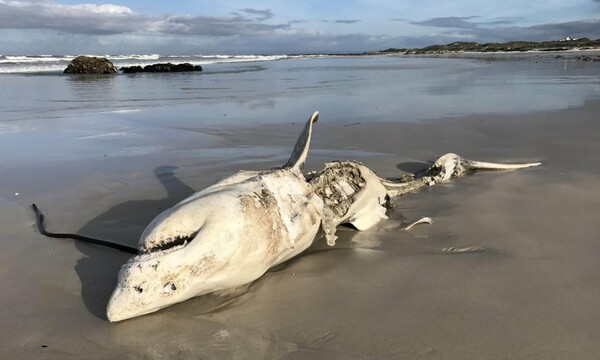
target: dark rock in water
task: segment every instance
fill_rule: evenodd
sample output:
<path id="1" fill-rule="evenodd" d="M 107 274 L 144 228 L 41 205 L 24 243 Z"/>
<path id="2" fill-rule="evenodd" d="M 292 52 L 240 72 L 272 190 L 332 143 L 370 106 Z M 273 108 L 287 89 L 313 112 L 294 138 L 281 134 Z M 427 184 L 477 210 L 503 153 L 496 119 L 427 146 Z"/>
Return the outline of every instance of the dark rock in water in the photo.
<path id="1" fill-rule="evenodd" d="M 70 61 L 67 67 L 64 71 L 64 73 L 69 74 L 110 74 L 117 73 L 117 70 L 113 64 L 109 60 L 105 58 L 101 58 L 84 56 L 79 56 Z"/>
<path id="2" fill-rule="evenodd" d="M 143 68 L 140 66 L 123 67 L 119 69 L 124 73 L 150 72 L 154 73 L 157 72 L 179 72 L 198 71 L 202 71 L 202 67 L 198 65 L 193 65 L 189 63 L 176 64 L 168 63 L 159 63 L 157 64 L 148 65 Z"/>
<path id="3" fill-rule="evenodd" d="M 139 66 L 122 67 L 118 70 L 120 70 L 124 73 L 133 73 L 142 72 L 144 71 L 142 67 L 138 65 Z"/>
<path id="4" fill-rule="evenodd" d="M 197 71 L 202 71 L 201 66 L 197 65 L 195 66 L 189 63 L 176 64 L 166 63 L 160 63 L 158 64 L 148 65 L 144 67 L 144 72 L 174 72 Z"/>
<path id="5" fill-rule="evenodd" d="M 582 61 L 592 61 L 596 62 L 600 61 L 600 56 L 590 55 L 583 55 L 581 56 L 577 56 L 576 59 Z"/>

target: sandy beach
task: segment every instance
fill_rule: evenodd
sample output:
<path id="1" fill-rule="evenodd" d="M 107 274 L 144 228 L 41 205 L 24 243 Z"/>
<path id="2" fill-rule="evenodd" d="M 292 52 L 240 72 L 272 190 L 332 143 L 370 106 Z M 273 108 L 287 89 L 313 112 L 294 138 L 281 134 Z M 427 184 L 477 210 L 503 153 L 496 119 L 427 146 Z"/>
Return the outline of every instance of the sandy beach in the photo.
<path id="1" fill-rule="evenodd" d="M 498 61 L 463 59 L 398 59 L 388 57 L 290 60 L 207 66 L 204 74 L 171 77 L 118 75 L 114 79 L 52 75 L 1 75 L 20 92 L 19 98 L 4 86 L 0 123 L 0 160 L 4 175 L 0 185 L 0 283 L 0 347 L 3 359 L 591 359 L 600 357 L 600 250 L 598 216 L 600 208 L 600 140 L 600 64 L 546 57 Z M 37 233 L 29 205 L 36 202 L 48 217 L 48 230 L 81 234 L 134 246 L 151 218 L 187 196 L 240 169 L 268 169 L 286 162 L 305 119 L 315 110 L 320 110 L 306 170 L 319 170 L 327 160 L 358 159 L 382 176 L 395 177 L 427 167 L 426 161 L 451 151 L 470 159 L 501 162 L 543 162 L 541 167 L 524 170 L 480 173 L 398 198 L 388 220 L 365 232 L 340 227 L 335 248 L 317 241 L 306 253 L 277 268 L 235 295 L 205 295 L 140 318 L 112 324 L 105 319 L 106 303 L 128 254 L 74 241 L 45 238 Z M 402 221 L 430 215 L 435 223 L 400 232 Z M 465 254 L 457 250 L 471 247 L 476 250 Z"/>

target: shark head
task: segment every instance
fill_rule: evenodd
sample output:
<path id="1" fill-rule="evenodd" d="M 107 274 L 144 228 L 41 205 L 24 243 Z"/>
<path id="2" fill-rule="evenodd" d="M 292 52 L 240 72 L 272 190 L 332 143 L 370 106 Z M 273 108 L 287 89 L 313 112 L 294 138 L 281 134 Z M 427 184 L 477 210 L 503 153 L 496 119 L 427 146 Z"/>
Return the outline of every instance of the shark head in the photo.
<path id="1" fill-rule="evenodd" d="M 202 201 L 187 201 L 161 213 L 145 230 L 138 245 L 139 252 L 120 268 L 118 283 L 110 298 L 107 308 L 107 318 L 111 321 L 118 321 L 153 312 L 176 303 L 181 302 L 199 294 L 213 291 L 210 281 L 207 281 L 218 265 L 218 257 L 224 256 L 226 251 L 219 249 L 219 242 L 206 242 L 207 239 L 223 238 L 222 234 L 215 233 L 209 217 Z M 214 245 L 208 249 L 207 243 Z"/>
<path id="2" fill-rule="evenodd" d="M 191 196 L 157 216 L 144 231 L 138 244 L 138 253 L 120 268 L 117 285 L 110 298 L 107 307 L 107 320 L 114 322 L 150 313 L 197 296 L 246 284 L 260 277 L 271 266 L 301 251 L 311 243 L 318 229 L 319 207 L 308 200 L 306 191 L 309 187 L 300 170 L 305 161 L 313 123 L 317 120 L 318 113 L 314 113 L 309 120 L 295 147 L 291 157 L 281 169 L 263 172 L 241 171 Z M 306 239 L 302 246 L 293 244 L 297 238 Z M 280 209 L 289 209 L 289 213 Z"/>

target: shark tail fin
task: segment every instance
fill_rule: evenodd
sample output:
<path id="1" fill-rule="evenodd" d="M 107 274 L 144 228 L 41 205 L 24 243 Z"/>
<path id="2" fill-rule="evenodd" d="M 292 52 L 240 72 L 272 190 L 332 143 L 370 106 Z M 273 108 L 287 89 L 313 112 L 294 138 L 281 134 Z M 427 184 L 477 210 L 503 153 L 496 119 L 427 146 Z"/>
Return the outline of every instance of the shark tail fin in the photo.
<path id="1" fill-rule="evenodd" d="M 424 186 L 442 183 L 453 178 L 465 175 L 468 171 L 491 170 L 511 170 L 539 166 L 542 162 L 522 163 L 497 163 L 469 160 L 453 153 L 448 153 L 437 159 L 429 169 L 423 170 L 409 176 L 404 180 L 397 181 L 391 180 L 381 179 L 382 183 L 392 196 L 396 196 L 408 193 L 416 190 Z"/>
<path id="2" fill-rule="evenodd" d="M 486 162 L 469 160 L 463 159 L 463 163 L 466 168 L 472 170 L 508 170 L 519 169 L 538 166 L 541 165 L 541 162 L 527 163 L 509 164 Z"/>

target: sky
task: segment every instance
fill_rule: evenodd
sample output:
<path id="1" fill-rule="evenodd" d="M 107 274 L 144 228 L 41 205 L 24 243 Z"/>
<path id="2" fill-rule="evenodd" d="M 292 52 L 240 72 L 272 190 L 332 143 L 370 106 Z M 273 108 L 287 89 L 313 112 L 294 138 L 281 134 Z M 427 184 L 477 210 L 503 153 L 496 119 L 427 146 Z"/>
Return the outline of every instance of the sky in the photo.
<path id="1" fill-rule="evenodd" d="M 91 2 L 71 0 L 0 0 L 0 54 L 259 54 L 343 53 L 444 44 L 457 41 L 498 42 L 517 40 L 543 41 L 564 38 L 568 36 L 600 39 L 600 0 L 459 0 L 455 1 L 431 0 L 262 0 L 252 1 L 230 0 L 209 1 L 195 0 L 119 0 Z"/>

